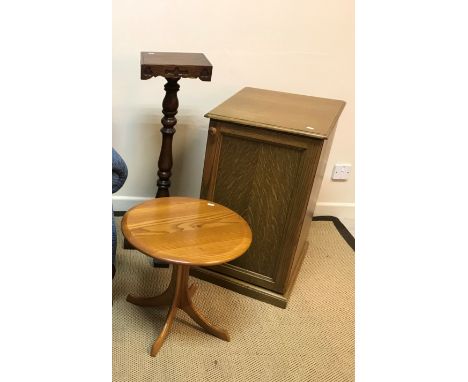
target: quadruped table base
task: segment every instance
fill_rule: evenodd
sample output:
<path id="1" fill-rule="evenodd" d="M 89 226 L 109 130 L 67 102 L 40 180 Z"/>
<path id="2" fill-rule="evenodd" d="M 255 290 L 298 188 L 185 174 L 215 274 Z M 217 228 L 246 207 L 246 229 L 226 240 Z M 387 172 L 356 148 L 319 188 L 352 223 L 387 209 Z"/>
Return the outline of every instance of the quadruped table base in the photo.
<path id="1" fill-rule="evenodd" d="M 149 307 L 170 306 L 164 326 L 160 334 L 153 344 L 150 355 L 155 357 L 165 340 L 170 330 L 176 315 L 177 309 L 181 309 L 185 312 L 200 326 L 207 332 L 225 341 L 230 341 L 229 334 L 223 329 L 218 328 L 211 324 L 195 307 L 191 299 L 197 289 L 197 285 L 193 284 L 188 288 L 188 284 L 190 265 L 173 264 L 172 274 L 170 283 L 168 287 L 162 294 L 152 297 L 137 297 L 130 294 L 127 297 L 127 301 L 135 305 Z"/>

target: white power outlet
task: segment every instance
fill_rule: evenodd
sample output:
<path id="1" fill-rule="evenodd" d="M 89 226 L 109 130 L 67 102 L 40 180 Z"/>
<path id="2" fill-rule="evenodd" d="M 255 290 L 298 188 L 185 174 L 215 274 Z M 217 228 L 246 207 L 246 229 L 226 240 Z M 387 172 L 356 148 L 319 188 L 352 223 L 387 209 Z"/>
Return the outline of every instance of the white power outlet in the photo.
<path id="1" fill-rule="evenodd" d="M 351 167 L 353 167 L 349 164 L 335 164 L 334 169 L 333 167 L 332 179 L 335 180 L 344 180 L 348 179 L 351 171 Z"/>

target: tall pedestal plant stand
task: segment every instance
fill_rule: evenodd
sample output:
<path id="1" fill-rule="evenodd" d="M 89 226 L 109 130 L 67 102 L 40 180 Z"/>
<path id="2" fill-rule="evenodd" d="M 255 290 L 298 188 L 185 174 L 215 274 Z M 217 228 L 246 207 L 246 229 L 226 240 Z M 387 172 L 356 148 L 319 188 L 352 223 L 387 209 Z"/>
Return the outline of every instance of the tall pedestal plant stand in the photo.
<path id="1" fill-rule="evenodd" d="M 167 197 L 170 195 L 169 191 L 171 184 L 172 167 L 173 165 L 172 146 L 173 136 L 176 131 L 175 127 L 177 123 L 176 115 L 178 111 L 179 103 L 177 93 L 180 89 L 179 80 L 182 78 L 198 78 L 203 81 L 211 81 L 212 71 L 212 65 L 203 53 L 147 52 L 141 52 L 140 60 L 141 72 L 141 80 L 147 80 L 151 78 L 160 76 L 166 78 L 166 83 L 164 87 L 165 93 L 162 104 L 163 110 L 162 126 L 161 130 L 162 136 L 162 142 L 158 162 L 156 198 Z M 153 265 L 157 267 L 168 267 L 167 263 L 154 260 Z M 132 248 L 132 246 L 125 240 L 124 248 Z"/>
<path id="2" fill-rule="evenodd" d="M 158 166 L 157 177 L 158 175 L 156 198 L 169 196 L 170 181 L 173 162 L 172 153 L 172 146 L 173 136 L 176 131 L 175 126 L 177 123 L 176 115 L 178 111 L 179 102 L 177 96 L 180 86 L 178 82 L 181 78 L 198 78 L 203 81 L 211 81 L 212 70 L 212 66 L 203 53 L 180 53 L 158 52 L 141 52 L 141 80 L 147 80 L 153 77 L 163 76 L 167 81 L 164 87 L 165 91 L 165 96 L 162 103 L 163 111 L 162 126 L 161 130 L 162 136 L 162 143 L 158 162 Z"/>

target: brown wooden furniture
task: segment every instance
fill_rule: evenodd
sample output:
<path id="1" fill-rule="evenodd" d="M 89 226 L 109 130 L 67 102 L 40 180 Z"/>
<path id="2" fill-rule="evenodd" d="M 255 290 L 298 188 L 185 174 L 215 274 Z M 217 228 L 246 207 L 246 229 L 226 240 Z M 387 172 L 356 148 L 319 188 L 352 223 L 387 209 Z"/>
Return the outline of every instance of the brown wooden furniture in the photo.
<path id="1" fill-rule="evenodd" d="M 176 131 L 175 126 L 177 122 L 176 116 L 179 103 L 177 96 L 180 86 L 177 82 L 182 78 L 198 78 L 203 81 L 211 81 L 212 69 L 212 65 L 203 54 L 199 53 L 144 52 L 141 52 L 140 62 L 141 70 L 141 79 L 146 80 L 150 78 L 160 76 L 165 77 L 167 82 L 164 87 L 166 93 L 162 103 L 164 116 L 161 121 L 163 126 L 161 129 L 162 137 L 162 142 L 160 154 L 158 162 L 158 176 L 156 197 L 164 197 L 169 196 L 170 181 L 172 165 L 172 144 L 173 136 Z"/>
<path id="2" fill-rule="evenodd" d="M 177 82 L 182 78 L 198 78 L 203 81 L 211 81 L 212 71 L 212 66 L 204 54 L 199 53 L 155 52 L 140 52 L 140 58 L 141 80 L 147 80 L 153 77 L 163 76 L 167 82 L 164 87 L 166 93 L 162 103 L 163 109 L 163 117 L 161 120 L 163 126 L 160 130 L 162 134 L 162 142 L 158 162 L 158 174 L 156 198 L 169 196 L 169 190 L 171 183 L 170 178 L 172 174 L 173 159 L 172 154 L 172 146 L 173 136 L 176 131 L 175 126 L 177 123 L 176 115 L 178 111 L 179 102 L 177 96 L 180 86 Z M 167 263 L 161 262 L 157 260 L 153 260 L 154 267 L 168 267 Z M 124 239 L 124 249 L 133 249 L 130 243 Z"/>
<path id="3" fill-rule="evenodd" d="M 202 314 L 196 310 L 191 300 L 195 291 L 196 285 L 188 286 L 189 270 L 192 265 L 203 266 L 221 264 L 241 256 L 248 248 L 252 240 L 252 233 L 244 219 L 224 206 L 204 200 L 181 197 L 165 197 L 145 202 L 130 209 L 122 218 L 122 231 L 125 237 L 136 249 L 153 258 L 165 261 L 173 264 L 172 277 L 168 289 L 157 297 L 136 297 L 128 294 L 127 301 L 140 306 L 170 306 L 165 325 L 152 347 L 151 356 L 155 356 L 166 338 L 170 329 L 178 308 L 182 309 L 197 323 L 209 333 L 226 341 L 230 339 L 227 332 L 210 324 Z"/>
<path id="4" fill-rule="evenodd" d="M 210 119 L 200 197 L 224 205 L 240 214 L 249 224 L 253 233 L 253 242 L 247 253 L 240 258 L 229 263 L 208 268 L 193 268 L 191 273 L 198 277 L 280 307 L 285 307 L 308 245 L 306 240 L 337 121 L 345 105 L 343 101 L 250 88 L 245 88 L 205 115 Z"/>

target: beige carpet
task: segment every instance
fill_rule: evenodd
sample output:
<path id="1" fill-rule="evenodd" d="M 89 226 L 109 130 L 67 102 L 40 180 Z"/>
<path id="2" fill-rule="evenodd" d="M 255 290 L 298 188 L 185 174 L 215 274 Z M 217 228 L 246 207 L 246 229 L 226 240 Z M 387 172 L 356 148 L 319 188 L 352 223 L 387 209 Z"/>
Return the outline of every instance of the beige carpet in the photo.
<path id="1" fill-rule="evenodd" d="M 310 233 L 310 246 L 299 274 L 287 308 L 283 309 L 270 305 L 191 277 L 200 286 L 193 300 L 213 323 L 228 330 L 231 336 L 231 342 L 225 342 L 201 331 L 183 312 L 179 311 L 171 332 L 155 359 L 149 356 L 151 345 L 161 330 L 166 314 L 166 309 L 136 307 L 124 300 L 129 291 L 139 295 L 153 295 L 163 291 L 170 278 L 170 269 L 151 268 L 149 258 L 136 251 L 123 250 L 121 236 L 119 240 L 117 273 L 113 281 L 113 382 L 149 381 L 174 382 L 190 381 L 251 382 L 272 381 L 285 382 L 302 381 L 354 381 L 354 253 L 336 230 L 332 222 L 312 222 Z"/>

